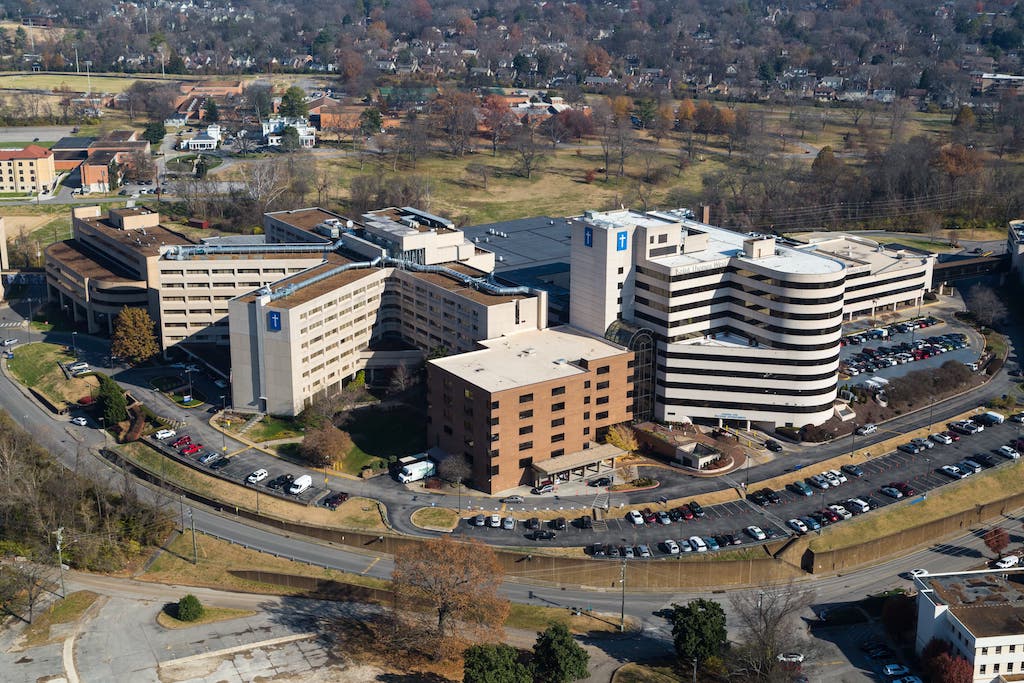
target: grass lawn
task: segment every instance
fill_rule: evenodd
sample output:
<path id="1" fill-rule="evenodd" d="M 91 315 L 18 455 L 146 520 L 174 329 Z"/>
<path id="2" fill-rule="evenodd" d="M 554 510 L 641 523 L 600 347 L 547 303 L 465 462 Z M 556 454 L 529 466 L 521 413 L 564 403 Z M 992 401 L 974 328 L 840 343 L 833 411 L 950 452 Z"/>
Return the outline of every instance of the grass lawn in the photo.
<path id="1" fill-rule="evenodd" d="M 1000 358 L 1005 358 L 1008 348 L 1006 338 L 1005 336 L 995 331 L 989 330 L 985 335 L 986 347 L 990 347 L 995 355 Z"/>
<path id="2" fill-rule="evenodd" d="M 98 386 L 98 379 L 92 375 L 67 380 L 57 363 L 74 361 L 73 353 L 65 351 L 63 346 L 41 342 L 17 346 L 14 351 L 14 358 L 8 361 L 8 368 L 21 383 L 38 391 L 56 403 L 75 403 L 81 398 L 94 394 Z"/>
<path id="3" fill-rule="evenodd" d="M 51 639 L 51 628 L 56 625 L 76 622 L 82 615 L 96 600 L 100 596 L 92 591 L 78 591 L 67 595 L 65 599 L 55 601 L 45 613 L 35 616 L 34 620 L 24 631 L 25 647 L 30 648 L 56 641 Z"/>
<path id="4" fill-rule="evenodd" d="M 251 428 L 245 435 L 249 439 L 254 442 L 261 442 L 302 436 L 303 432 L 300 425 L 293 420 L 265 415 L 262 420 Z M 239 423 L 239 428 L 245 423 Z"/>
<path id="5" fill-rule="evenodd" d="M 157 617 L 157 623 L 164 628 L 175 630 L 235 619 L 254 615 L 257 611 L 251 610 L 204 606 L 203 616 L 196 620 L 188 622 L 179 620 L 165 610 L 161 610 Z"/>
<path id="6" fill-rule="evenodd" d="M 185 401 L 185 394 L 173 394 L 169 397 L 177 404 L 186 408 L 194 408 L 202 406 L 205 402 L 205 398 L 194 390 L 189 401 Z"/>
<path id="7" fill-rule="evenodd" d="M 197 565 L 192 564 L 192 537 L 188 532 L 178 536 L 139 578 L 144 581 L 195 586 L 205 586 L 228 590 L 274 594 L 297 594 L 303 591 L 282 586 L 243 580 L 229 573 L 231 569 L 261 570 L 327 579 L 371 588 L 386 589 L 389 583 L 376 578 L 324 569 L 250 550 L 201 534 L 196 537 L 199 560 Z M 368 567 L 374 560 L 370 557 L 366 557 Z"/>
<path id="8" fill-rule="evenodd" d="M 183 382 L 180 377 L 172 376 L 158 376 L 150 380 L 150 385 L 159 391 L 163 392 L 167 392 L 179 387 L 183 384 Z"/>
<path id="9" fill-rule="evenodd" d="M 0 89 L 37 89 L 52 90 L 65 88 L 75 92 L 86 92 L 91 88 L 92 92 L 119 93 L 130 87 L 135 80 L 161 80 L 160 74 L 138 74 L 108 75 L 69 73 L 25 73 L 0 75 Z M 169 81 L 195 80 L 187 76 L 175 75 L 163 79 Z"/>
<path id="10" fill-rule="evenodd" d="M 633 663 L 627 663 L 616 671 L 612 679 L 612 683 L 677 683 L 682 679 L 675 669 L 671 665 L 662 666 L 644 665 Z"/>
<path id="11" fill-rule="evenodd" d="M 1006 497 L 1019 491 L 1022 472 L 1021 463 L 1012 462 L 993 470 L 985 471 L 968 478 L 929 492 L 926 499 L 916 504 L 898 503 L 839 525 L 827 527 L 820 536 L 813 539 L 808 546 L 815 551 L 822 552 L 856 545 L 887 536 L 900 531 Z"/>
<path id="12" fill-rule="evenodd" d="M 371 466 L 380 459 L 386 459 L 391 456 L 402 457 L 419 453 L 425 450 L 425 417 L 417 411 L 403 406 L 390 410 L 369 408 L 353 411 L 341 428 L 350 435 L 353 445 L 342 464 L 342 470 L 356 475 L 366 466 Z"/>
<path id="13" fill-rule="evenodd" d="M 431 508 L 427 507 L 418 509 L 412 513 L 411 518 L 412 523 L 417 526 L 427 528 L 453 530 L 459 521 L 459 515 L 457 511 L 449 508 L 437 507 Z"/>
<path id="14" fill-rule="evenodd" d="M 30 145 L 33 145 L 49 149 L 57 140 L 49 141 L 26 141 L 0 142 L 0 148 L 7 149 L 22 149 Z M 14 193 L 6 193 L 10 195 Z"/>
<path id="15" fill-rule="evenodd" d="M 326 579 L 341 583 L 381 590 L 390 590 L 390 582 L 372 577 L 320 568 L 247 549 L 201 534 L 197 534 L 198 564 L 192 564 L 192 539 L 189 532 L 176 537 L 142 575 L 135 577 L 141 580 L 174 585 L 214 587 L 222 590 L 285 595 L 295 595 L 305 593 L 301 589 L 240 579 L 229 572 L 233 569 L 259 570 Z M 511 628 L 542 630 L 552 623 L 563 622 L 576 634 L 617 631 L 619 622 L 617 616 L 600 614 L 573 616 L 566 609 L 526 605 L 513 603 L 505 625 Z M 366 556 L 367 568 L 376 563 L 375 557 Z M 627 619 L 627 629 L 633 625 Z"/>

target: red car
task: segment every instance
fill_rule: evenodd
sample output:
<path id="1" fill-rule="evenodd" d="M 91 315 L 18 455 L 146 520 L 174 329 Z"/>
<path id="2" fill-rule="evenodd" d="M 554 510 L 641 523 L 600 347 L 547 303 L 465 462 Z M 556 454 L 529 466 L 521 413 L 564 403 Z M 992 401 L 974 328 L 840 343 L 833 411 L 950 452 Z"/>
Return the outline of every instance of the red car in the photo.
<path id="1" fill-rule="evenodd" d="M 694 520 L 694 515 L 691 509 L 686 504 L 677 508 L 684 520 L 689 521 Z"/>
<path id="2" fill-rule="evenodd" d="M 202 444 L 193 444 L 188 446 L 187 446 L 180 451 L 182 455 L 193 455 L 197 453 L 202 450 Z"/>
<path id="3" fill-rule="evenodd" d="M 645 507 L 641 512 L 645 522 L 648 524 L 655 524 L 658 520 L 657 515 L 649 509 Z"/>
<path id="4" fill-rule="evenodd" d="M 895 488 L 901 492 L 905 496 L 911 496 L 916 494 L 916 490 L 911 487 L 908 483 L 904 482 L 893 482 L 888 485 Z"/>
<path id="5" fill-rule="evenodd" d="M 186 446 L 191 445 L 192 441 L 190 436 L 185 435 L 175 441 L 170 445 L 174 448 L 180 448 Z"/>
<path id="6" fill-rule="evenodd" d="M 835 512 L 827 508 L 824 508 L 818 512 L 828 518 L 830 522 L 834 523 L 840 521 L 841 517 Z"/>
<path id="7" fill-rule="evenodd" d="M 942 432 L 947 436 L 954 442 L 958 442 L 960 439 L 960 435 L 952 431 L 946 431 Z"/>

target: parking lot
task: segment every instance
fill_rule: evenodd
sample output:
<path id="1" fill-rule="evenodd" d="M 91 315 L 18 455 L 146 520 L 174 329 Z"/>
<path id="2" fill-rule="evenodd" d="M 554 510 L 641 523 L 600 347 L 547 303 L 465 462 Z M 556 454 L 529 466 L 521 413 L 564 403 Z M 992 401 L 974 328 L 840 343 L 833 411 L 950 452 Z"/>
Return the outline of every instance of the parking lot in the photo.
<path id="1" fill-rule="evenodd" d="M 514 541 L 528 545 L 587 546 L 599 543 L 615 549 L 648 545 L 654 557 L 668 554 L 662 544 L 667 538 L 679 542 L 696 535 L 705 538 L 731 534 L 736 542 L 732 547 L 760 543 L 743 531 L 748 525 L 757 525 L 770 538 L 786 537 L 796 533 L 786 525 L 789 519 L 806 517 L 830 505 L 856 498 L 867 501 L 873 509 L 897 503 L 911 504 L 939 486 L 951 483 L 953 479 L 937 471 L 941 466 L 958 462 L 980 453 L 991 459 L 991 467 L 1004 467 L 1011 461 L 995 453 L 997 448 L 1018 439 L 1022 424 L 1008 421 L 973 435 L 961 435 L 959 441 L 946 445 L 939 443 L 915 455 L 899 451 L 894 451 L 861 464 L 862 476 L 845 474 L 846 482 L 824 490 L 811 486 L 812 496 L 804 495 L 789 488 L 777 491 L 778 503 L 759 505 L 749 498 L 705 507 L 705 516 L 688 521 L 636 525 L 629 521 L 624 511 L 612 506 L 605 521 L 592 521 L 592 528 L 584 528 L 578 519 L 591 510 L 565 510 L 565 529 L 555 522 L 543 522 L 542 527 L 555 533 L 554 539 L 533 540 L 533 532 L 522 522 L 530 517 L 532 507 L 525 505 L 505 505 L 499 514 L 503 517 L 513 514 L 517 519 L 513 530 L 473 525 L 475 513 L 461 520 L 457 531 L 495 543 Z M 879 488 L 891 483 L 904 484 L 914 491 L 898 500 L 880 493 Z M 652 503 L 648 508 L 655 513 L 669 510 L 667 505 Z M 822 471 L 812 466 L 803 469 L 808 479 Z M 486 511 L 487 523 L 494 512 Z"/>
<path id="2" fill-rule="evenodd" d="M 187 433 L 179 432 L 175 436 L 160 440 L 153 437 L 147 437 L 162 453 L 205 474 L 218 477 L 257 490 L 261 493 L 309 505 L 324 504 L 325 500 L 336 492 L 323 486 L 314 473 L 313 485 L 298 495 L 292 495 L 287 492 L 288 483 L 284 483 L 283 477 L 288 476 L 296 477 L 307 472 L 304 468 L 291 465 L 286 461 L 271 457 L 254 449 L 250 449 L 228 456 L 223 455 L 205 465 L 198 459 L 209 452 L 218 452 L 220 448 L 212 444 L 205 444 L 199 452 L 189 455 L 181 453 L 180 449 L 172 447 L 173 443 Z M 258 483 L 247 483 L 246 478 L 259 469 L 266 469 L 269 474 Z"/>
<path id="3" fill-rule="evenodd" d="M 933 321 L 928 326 L 907 331 L 899 331 L 898 325 L 885 326 L 888 336 L 884 338 L 868 338 L 870 331 L 846 335 L 843 339 L 845 344 L 840 351 L 840 366 L 843 373 L 851 377 L 855 385 L 874 377 L 889 379 L 902 376 L 915 370 L 936 368 L 951 360 L 964 363 L 973 363 L 977 361 L 982 350 L 971 344 L 968 330 L 958 323 L 940 321 L 935 318 L 924 318 L 923 321 Z M 964 345 L 958 349 L 957 339 L 963 340 Z M 947 334 L 955 337 L 942 339 Z M 869 357 L 871 351 L 876 352 L 873 357 Z M 885 348 L 888 352 L 876 353 Z"/>

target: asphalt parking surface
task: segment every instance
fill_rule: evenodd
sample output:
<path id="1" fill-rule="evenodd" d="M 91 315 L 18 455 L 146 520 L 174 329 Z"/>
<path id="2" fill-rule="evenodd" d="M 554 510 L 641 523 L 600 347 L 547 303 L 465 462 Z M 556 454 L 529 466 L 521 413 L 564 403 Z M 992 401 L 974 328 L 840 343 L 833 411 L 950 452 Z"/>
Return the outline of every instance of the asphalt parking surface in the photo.
<path id="1" fill-rule="evenodd" d="M 894 333 L 886 339 L 869 340 L 861 345 L 847 344 L 840 349 L 840 364 L 844 364 L 855 355 L 862 353 L 865 348 L 877 349 L 881 346 L 891 347 L 902 343 L 955 333 L 967 334 L 973 345 L 949 351 L 924 359 L 862 373 L 849 379 L 850 384 L 857 384 L 873 377 L 880 377 L 890 379 L 903 376 L 912 371 L 917 370 L 938 368 L 948 361 L 955 361 L 963 363 L 972 363 L 977 361 L 981 351 L 974 343 L 970 329 L 955 322 L 946 322 L 917 330 L 911 333 Z"/>
<path id="2" fill-rule="evenodd" d="M 599 521 L 590 530 L 573 523 L 580 515 L 590 514 L 590 510 L 566 510 L 566 529 L 556 531 L 549 522 L 542 525 L 556 532 L 556 539 L 535 541 L 521 518 L 530 516 L 530 507 L 523 505 L 504 506 L 502 516 L 512 513 L 519 517 L 514 530 L 475 526 L 472 522 L 476 512 L 464 517 L 459 524 L 457 531 L 494 543 L 507 543 L 511 540 L 521 545 L 584 546 L 597 543 L 614 546 L 649 545 L 654 556 L 667 554 L 660 543 L 667 539 L 679 541 L 694 535 L 705 537 L 714 535 L 731 534 L 746 546 L 759 543 L 743 532 L 746 526 L 756 525 L 768 534 L 782 537 L 794 534 L 785 524 L 789 518 L 800 517 L 846 499 L 869 496 L 882 507 L 896 503 L 906 505 L 921 501 L 931 490 L 955 481 L 935 470 L 944 465 L 966 459 L 979 452 L 991 457 L 995 468 L 1011 462 L 993 452 L 996 448 L 1018 438 L 1022 425 L 1008 421 L 974 435 L 963 435 L 959 441 L 949 445 L 935 444 L 933 448 L 916 455 L 895 451 L 861 464 L 864 475 L 858 478 L 847 474 L 847 482 L 836 488 L 821 490 L 815 488 L 812 496 L 800 495 L 788 489 L 777 491 L 781 500 L 778 504 L 761 506 L 747 499 L 705 507 L 705 518 L 663 525 L 659 523 L 637 526 L 626 520 L 624 512 L 614 507 L 608 513 L 606 529 Z M 878 488 L 892 482 L 905 482 L 915 489 L 916 494 L 896 501 L 880 493 Z M 813 465 L 800 469 L 809 477 L 824 470 Z M 652 502 L 648 507 L 655 512 L 669 508 Z M 494 512 L 487 510 L 482 512 L 488 517 Z"/>

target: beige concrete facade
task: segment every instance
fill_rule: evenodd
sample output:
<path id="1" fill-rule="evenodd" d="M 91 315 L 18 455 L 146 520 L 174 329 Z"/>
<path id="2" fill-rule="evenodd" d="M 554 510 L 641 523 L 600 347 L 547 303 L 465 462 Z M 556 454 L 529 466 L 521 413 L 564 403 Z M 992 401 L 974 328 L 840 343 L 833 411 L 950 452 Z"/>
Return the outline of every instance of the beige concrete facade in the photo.
<path id="1" fill-rule="evenodd" d="M 17 150 L 0 150 L 0 192 L 47 193 L 53 189 L 57 177 L 54 162 L 54 154 L 51 150 L 35 145 L 30 145 L 23 149 Z"/>

